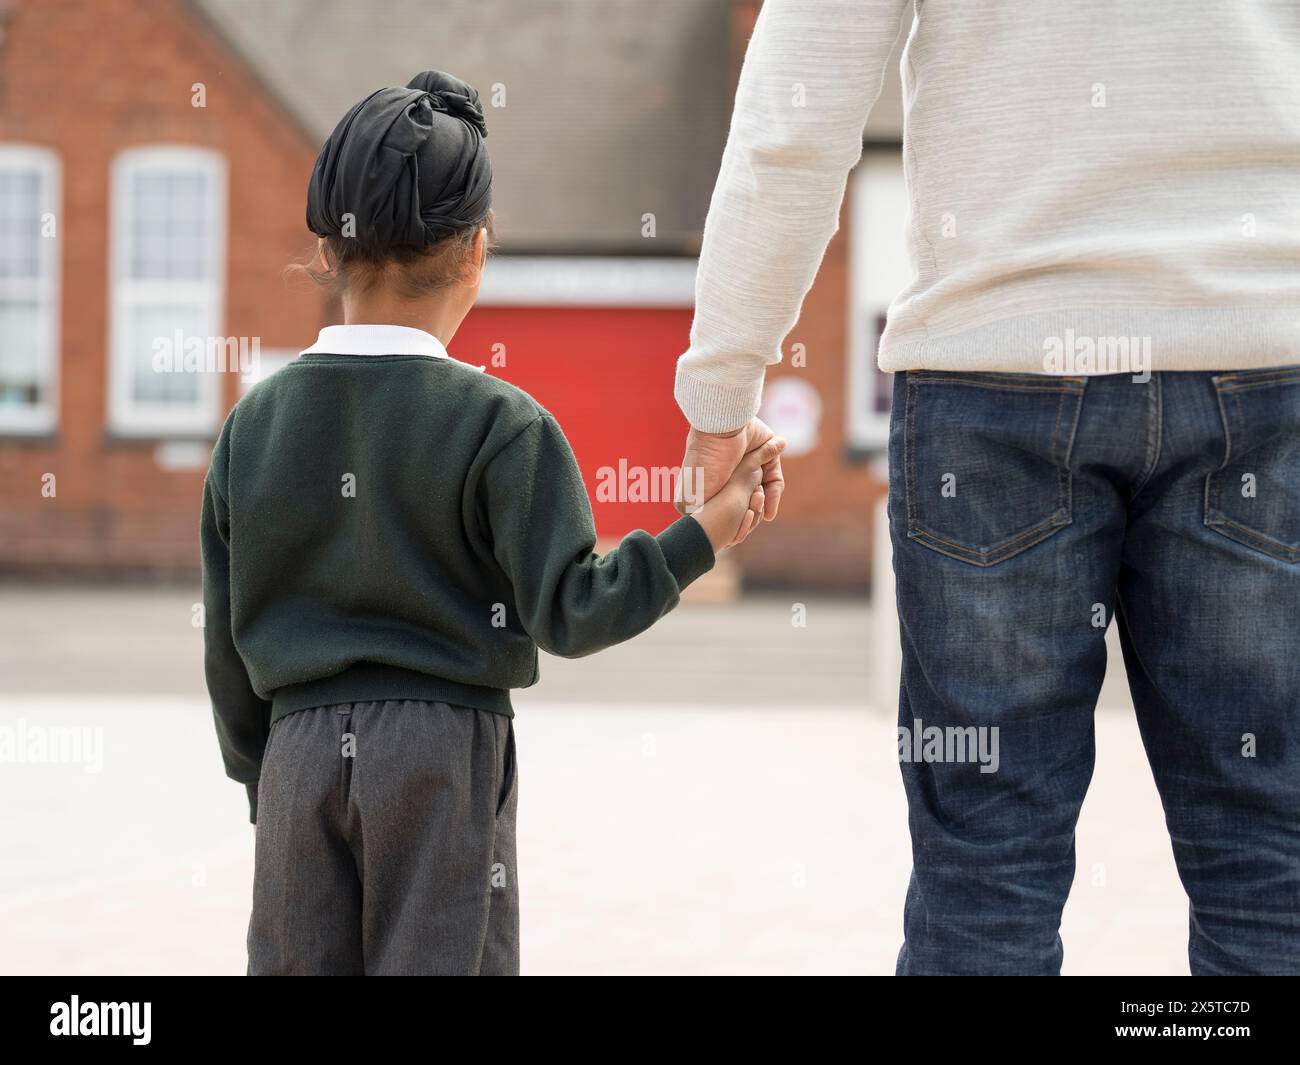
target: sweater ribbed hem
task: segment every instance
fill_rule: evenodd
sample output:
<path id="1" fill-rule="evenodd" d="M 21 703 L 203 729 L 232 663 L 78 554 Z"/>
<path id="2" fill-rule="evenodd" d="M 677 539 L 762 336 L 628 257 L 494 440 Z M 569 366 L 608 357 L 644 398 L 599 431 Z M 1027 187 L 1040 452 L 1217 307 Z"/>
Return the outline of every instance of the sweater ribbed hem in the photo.
<path id="1" fill-rule="evenodd" d="M 336 675 L 279 689 L 273 694 L 271 718 L 272 723 L 289 714 L 311 708 L 348 703 L 395 700 L 416 700 L 447 703 L 513 717 L 509 691 L 461 683 L 391 666 L 374 663 L 359 663 Z"/>
<path id="2" fill-rule="evenodd" d="M 703 528 L 697 520 L 690 516 L 684 516 L 657 535 L 656 540 L 680 591 L 713 568 L 715 557 L 712 546 Z"/>
<path id="3" fill-rule="evenodd" d="M 755 379 L 739 386 L 722 384 L 690 373 L 679 364 L 675 380 L 674 395 L 679 406 L 690 423 L 697 431 L 709 433 L 729 433 L 744 427 L 757 413 L 761 403 L 764 378 L 763 368 L 759 367 Z"/>
<path id="4" fill-rule="evenodd" d="M 1300 308 L 1131 308 L 1117 307 L 1040 312 L 991 322 L 958 332 L 917 337 L 916 332 L 887 329 L 881 344 L 879 367 L 888 373 L 901 370 L 982 371 L 1033 373 L 1057 372 L 1046 363 L 1049 350 L 1065 343 L 1069 332 L 1076 342 L 1106 340 L 1106 348 L 1114 351 L 1113 339 L 1125 340 L 1131 353 L 1135 342 L 1150 353 L 1149 368 L 1152 372 L 1251 369 L 1300 363 Z M 1131 372 L 1131 368 L 1104 366 L 1099 353 L 1097 369 L 1064 370 L 1085 375 Z"/>

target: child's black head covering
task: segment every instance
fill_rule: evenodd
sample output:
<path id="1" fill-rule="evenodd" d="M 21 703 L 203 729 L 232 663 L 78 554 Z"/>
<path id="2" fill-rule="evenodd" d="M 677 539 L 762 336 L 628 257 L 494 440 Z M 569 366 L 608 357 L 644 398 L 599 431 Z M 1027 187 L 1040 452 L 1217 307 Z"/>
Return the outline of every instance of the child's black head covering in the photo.
<path id="1" fill-rule="evenodd" d="M 368 246 L 427 245 L 482 221 L 491 204 L 492 167 L 482 139 L 488 134 L 477 90 L 448 74 L 429 70 L 413 78 L 406 88 L 382 88 L 351 108 L 333 130 L 316 161 L 308 188 L 306 220 L 309 230 L 321 236 L 351 235 Z M 346 214 L 352 214 L 355 224 L 345 230 Z"/>

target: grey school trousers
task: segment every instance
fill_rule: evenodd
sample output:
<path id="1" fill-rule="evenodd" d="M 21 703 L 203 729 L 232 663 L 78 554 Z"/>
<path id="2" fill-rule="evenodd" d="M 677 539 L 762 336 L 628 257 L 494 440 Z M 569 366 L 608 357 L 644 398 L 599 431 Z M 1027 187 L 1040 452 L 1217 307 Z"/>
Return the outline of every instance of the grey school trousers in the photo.
<path id="1" fill-rule="evenodd" d="M 248 935 L 249 975 L 518 975 L 519 921 L 515 839 L 517 795 L 513 729 L 508 717 L 477 710 L 419 701 L 386 701 L 322 707 L 289 714 L 272 725 L 259 784 L 253 907 Z"/>

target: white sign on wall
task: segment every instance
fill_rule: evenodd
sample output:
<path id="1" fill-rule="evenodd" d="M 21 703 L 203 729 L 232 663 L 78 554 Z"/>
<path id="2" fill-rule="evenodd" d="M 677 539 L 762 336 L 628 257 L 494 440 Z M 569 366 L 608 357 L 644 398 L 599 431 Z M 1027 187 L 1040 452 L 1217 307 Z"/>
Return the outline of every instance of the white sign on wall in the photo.
<path id="1" fill-rule="evenodd" d="M 787 439 L 786 457 L 795 457 L 809 453 L 817 446 L 823 407 L 821 397 L 815 388 L 801 377 L 786 375 L 770 379 L 765 386 L 759 416 L 775 432 Z"/>

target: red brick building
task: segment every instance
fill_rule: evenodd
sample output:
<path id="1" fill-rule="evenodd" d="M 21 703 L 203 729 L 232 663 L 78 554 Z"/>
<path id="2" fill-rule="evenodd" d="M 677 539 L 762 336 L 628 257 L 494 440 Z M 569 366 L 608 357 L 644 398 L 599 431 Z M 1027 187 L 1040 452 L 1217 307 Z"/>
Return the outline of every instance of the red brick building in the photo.
<path id="1" fill-rule="evenodd" d="M 483 91 L 498 175 L 497 210 L 504 255 L 490 266 L 483 299 L 452 345 L 452 353 L 525 387 L 556 413 L 573 442 L 594 500 L 602 472 L 625 465 L 676 466 L 685 425 L 670 396 L 674 360 L 687 343 L 695 252 L 722 144 L 734 77 L 758 4 L 748 0 L 664 0 L 655 20 L 574 18 L 575 0 L 448 2 L 430 26 L 403 23 L 413 9 L 388 2 L 251 5 L 226 0 L 0 0 L 0 574 L 193 573 L 197 560 L 196 518 L 209 449 L 225 413 L 245 385 L 238 373 L 160 374 L 153 359 L 159 338 L 219 338 L 224 344 L 257 343 L 264 372 L 303 348 L 337 312 L 306 280 L 285 278 L 284 267 L 310 249 L 302 202 L 314 155 L 334 118 L 366 91 L 438 65 L 456 71 Z M 855 588 L 869 579 L 870 513 L 883 482 L 863 457 L 880 442 L 868 363 L 878 309 L 855 302 L 853 225 L 845 221 L 786 349 L 802 355 L 771 373 L 774 416 L 792 416 L 804 430 L 821 408 L 806 453 L 787 459 L 789 486 L 782 521 L 763 529 L 735 559 L 751 581 Z M 596 501 L 601 535 L 663 525 L 673 514 L 667 501 Z M 574 50 L 565 86 L 550 80 L 566 46 Z M 896 168 L 895 132 L 885 132 L 884 171 Z M 459 20 L 456 48 L 447 45 L 447 21 Z M 674 80 L 669 59 L 698 73 Z"/>
<path id="2" fill-rule="evenodd" d="M 238 388 L 236 375 L 220 375 L 188 397 L 152 395 L 135 359 L 150 352 L 136 337 L 151 314 L 205 332 L 260 336 L 263 347 L 294 347 L 318 328 L 324 309 L 316 293 L 284 290 L 280 271 L 308 245 L 301 222 L 303 190 L 316 152 L 304 132 L 183 2 L 156 0 L 120 4 L 26 0 L 4 3 L 0 24 L 0 219 L 9 260 L 0 285 L 0 431 L 0 563 L 6 570 L 173 569 L 195 566 L 197 510 L 209 444 Z M 17 298 L 24 273 L 37 283 L 31 298 Z M 46 218 L 43 230 L 32 222 L 33 203 Z"/>

